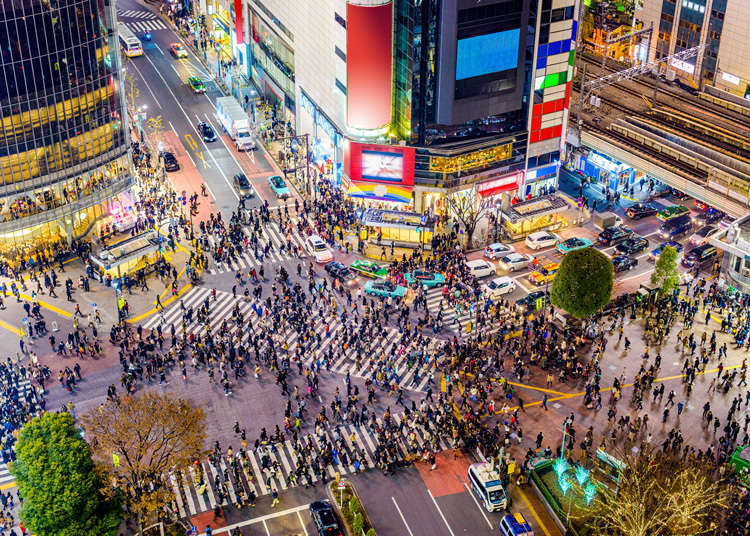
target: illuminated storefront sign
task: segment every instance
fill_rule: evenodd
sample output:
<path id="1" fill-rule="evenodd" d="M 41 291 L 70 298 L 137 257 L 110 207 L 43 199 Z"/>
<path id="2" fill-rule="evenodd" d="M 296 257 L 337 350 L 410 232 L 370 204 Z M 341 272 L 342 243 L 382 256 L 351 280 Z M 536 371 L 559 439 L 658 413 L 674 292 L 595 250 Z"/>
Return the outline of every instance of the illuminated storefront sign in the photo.
<path id="1" fill-rule="evenodd" d="M 511 150 L 512 146 L 509 142 L 508 144 L 491 147 L 490 148 L 452 157 L 430 156 L 429 169 L 434 172 L 453 173 L 460 171 L 469 171 L 474 168 L 483 167 L 493 163 L 508 159 L 511 155 Z"/>
<path id="2" fill-rule="evenodd" d="M 415 148 L 390 145 L 363 144 L 352 142 L 346 142 L 344 148 L 345 174 L 353 181 L 364 181 L 393 184 L 404 186 L 414 186 L 414 170 Z"/>
<path id="3" fill-rule="evenodd" d="M 477 191 L 481 196 L 485 197 L 506 191 L 513 191 L 517 188 L 523 176 L 523 172 L 515 172 L 515 173 L 483 182 L 477 185 Z"/>

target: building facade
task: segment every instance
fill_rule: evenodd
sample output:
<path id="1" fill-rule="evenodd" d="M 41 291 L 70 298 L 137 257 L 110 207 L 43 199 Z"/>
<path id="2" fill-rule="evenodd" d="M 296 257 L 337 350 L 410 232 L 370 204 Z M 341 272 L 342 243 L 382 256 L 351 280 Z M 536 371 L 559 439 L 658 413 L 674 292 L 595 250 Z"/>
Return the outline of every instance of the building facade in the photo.
<path id="1" fill-rule="evenodd" d="M 644 0 L 641 9 L 637 10 L 636 16 L 647 27 L 652 24 L 655 31 L 649 51 L 649 60 L 666 56 L 700 45 L 706 46 L 698 55 L 685 61 L 673 62 L 670 66 L 678 77 L 689 80 L 697 87 L 709 84 L 742 96 L 750 96 L 750 43 L 746 38 L 747 29 L 750 24 L 750 11 L 745 0 Z"/>
<path id="2" fill-rule="evenodd" d="M 54 248 L 89 233 L 101 219 L 123 209 L 132 180 L 128 132 L 119 74 L 121 70 L 114 4 L 103 0 L 7 0 L 0 5 L 0 167 L 0 256 L 11 262 L 32 258 L 41 253 L 54 254 Z"/>
<path id="3" fill-rule="evenodd" d="M 246 74 L 276 108 L 277 116 L 293 125 L 298 134 L 311 134 L 314 155 L 330 162 L 350 196 L 378 205 L 407 204 L 417 211 L 445 211 L 445 193 L 475 187 L 482 197 L 498 204 L 545 194 L 555 186 L 566 127 L 576 39 L 578 0 L 332 0 L 313 2 L 289 2 L 285 0 L 240 0 L 228 2 L 234 24 L 236 61 L 246 67 Z"/>

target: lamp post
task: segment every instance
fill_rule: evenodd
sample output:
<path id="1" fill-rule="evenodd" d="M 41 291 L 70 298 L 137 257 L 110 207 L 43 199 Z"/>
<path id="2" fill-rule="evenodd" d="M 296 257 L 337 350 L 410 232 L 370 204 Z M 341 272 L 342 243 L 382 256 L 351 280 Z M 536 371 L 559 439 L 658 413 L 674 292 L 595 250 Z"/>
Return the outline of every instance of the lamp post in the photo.
<path id="1" fill-rule="evenodd" d="M 143 119 L 143 115 L 144 115 L 147 108 L 147 105 L 143 105 L 138 108 L 138 118 L 139 130 L 141 142 L 144 142 L 143 124 L 142 125 Z"/>

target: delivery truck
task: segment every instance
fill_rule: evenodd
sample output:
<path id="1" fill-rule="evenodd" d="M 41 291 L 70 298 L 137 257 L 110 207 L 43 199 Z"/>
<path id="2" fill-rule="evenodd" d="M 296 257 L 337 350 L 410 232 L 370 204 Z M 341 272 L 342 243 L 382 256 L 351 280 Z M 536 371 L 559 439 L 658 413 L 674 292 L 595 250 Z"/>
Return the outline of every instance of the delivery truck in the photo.
<path id="1" fill-rule="evenodd" d="M 234 142 L 238 151 L 254 150 L 257 147 L 250 131 L 250 120 L 240 104 L 231 96 L 218 98 L 216 103 L 217 113 L 217 118 L 221 124 L 224 130 Z"/>

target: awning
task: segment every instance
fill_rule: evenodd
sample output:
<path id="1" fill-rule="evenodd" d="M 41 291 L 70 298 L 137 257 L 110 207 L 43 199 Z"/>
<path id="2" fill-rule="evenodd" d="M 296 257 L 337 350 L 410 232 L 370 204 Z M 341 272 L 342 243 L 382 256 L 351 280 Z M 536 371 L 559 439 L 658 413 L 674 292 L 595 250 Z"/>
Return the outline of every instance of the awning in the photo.
<path id="1" fill-rule="evenodd" d="M 347 190 L 350 197 L 353 197 L 402 203 L 410 203 L 412 199 L 412 187 L 396 185 L 368 182 L 352 181 Z"/>
<path id="2" fill-rule="evenodd" d="M 567 202 L 563 199 L 553 194 L 536 198 L 513 205 L 506 210 L 502 212 L 503 219 L 507 220 L 514 224 L 518 222 L 551 214 L 565 210 L 568 206 Z"/>
<path id="3" fill-rule="evenodd" d="M 477 185 L 477 191 L 482 197 L 486 197 L 507 191 L 515 191 L 518 187 L 519 180 L 522 176 L 522 173 L 514 172 L 512 174 L 482 182 Z"/>

